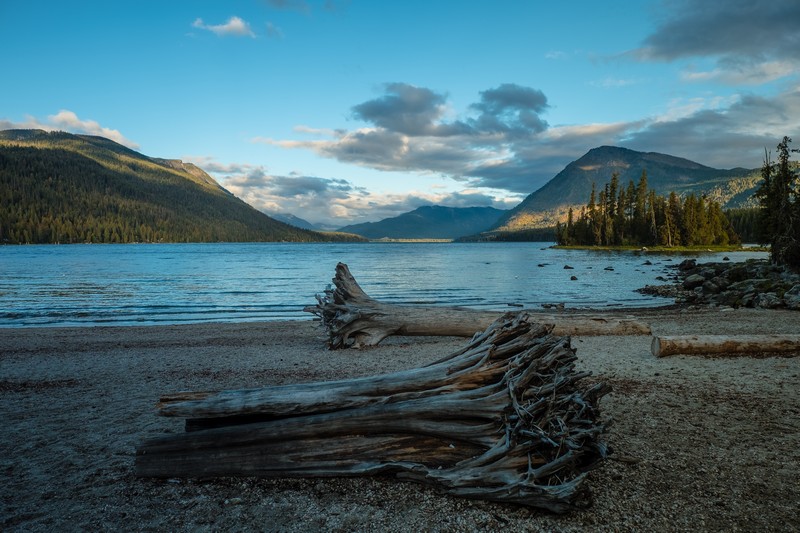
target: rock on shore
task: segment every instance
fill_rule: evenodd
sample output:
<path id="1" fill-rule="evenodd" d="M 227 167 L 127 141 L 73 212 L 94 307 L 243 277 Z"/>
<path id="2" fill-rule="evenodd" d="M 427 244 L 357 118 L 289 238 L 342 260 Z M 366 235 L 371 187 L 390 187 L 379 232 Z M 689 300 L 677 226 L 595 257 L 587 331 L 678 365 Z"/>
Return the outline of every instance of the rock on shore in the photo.
<path id="1" fill-rule="evenodd" d="M 741 263 L 697 263 L 695 259 L 688 259 L 677 265 L 676 285 L 646 286 L 641 292 L 663 296 L 675 297 L 677 302 L 714 305 L 714 306 L 762 308 L 772 309 L 785 308 L 800 311 L 800 274 L 762 260 L 751 260 Z"/>

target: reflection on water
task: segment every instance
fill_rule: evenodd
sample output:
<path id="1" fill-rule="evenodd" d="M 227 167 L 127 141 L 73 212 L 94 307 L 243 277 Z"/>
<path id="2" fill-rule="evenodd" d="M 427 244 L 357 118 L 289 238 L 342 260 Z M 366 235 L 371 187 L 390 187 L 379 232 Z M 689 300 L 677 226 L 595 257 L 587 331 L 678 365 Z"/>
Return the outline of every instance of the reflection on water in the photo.
<path id="1" fill-rule="evenodd" d="M 662 282 L 655 278 L 668 275 L 667 268 L 685 257 L 651 253 L 553 249 L 542 243 L 503 243 L 479 244 L 431 243 L 313 244 L 256 243 L 240 244 L 68 245 L 0 246 L 0 327 L 42 326 L 161 324 L 218 321 L 251 321 L 313 318 L 302 307 L 315 303 L 315 295 L 329 285 L 337 262 L 346 262 L 363 288 L 373 297 L 392 303 L 422 305 L 458 305 L 484 309 L 507 310 L 520 306 L 536 308 L 542 304 L 564 302 L 570 307 L 636 306 L 664 305 L 668 300 L 637 294 L 633 289 Z M 767 257 L 761 252 L 727 253 L 732 260 Z M 726 253 L 700 254 L 700 260 L 719 261 Z"/>

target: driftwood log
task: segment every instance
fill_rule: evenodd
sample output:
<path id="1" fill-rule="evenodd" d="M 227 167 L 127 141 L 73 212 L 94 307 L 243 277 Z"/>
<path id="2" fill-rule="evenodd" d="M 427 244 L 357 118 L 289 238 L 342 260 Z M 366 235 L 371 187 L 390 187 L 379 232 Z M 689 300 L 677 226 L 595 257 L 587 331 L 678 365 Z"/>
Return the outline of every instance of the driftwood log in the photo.
<path id="1" fill-rule="evenodd" d="M 771 334 L 767 335 L 692 335 L 654 336 L 651 343 L 651 351 L 654 356 L 661 357 L 678 354 L 693 355 L 710 355 L 727 354 L 734 355 L 768 353 L 788 353 L 793 352 L 800 353 L 800 335 L 794 334 Z"/>
<path id="2" fill-rule="evenodd" d="M 551 335 L 552 326 L 533 323 L 525 313 L 503 317 L 459 351 L 425 367 L 371 377 L 210 393 L 186 392 L 163 397 L 158 405 L 161 415 L 185 417 L 187 432 L 145 441 L 136 451 L 135 475 L 149 477 L 203 477 L 236 475 L 270 477 L 315 477 L 381 475 L 432 485 L 452 495 L 527 505 L 560 513 L 588 502 L 587 473 L 606 457 L 607 448 L 600 438 L 608 423 L 600 420 L 598 401 L 611 389 L 603 383 L 585 384 L 588 373 L 575 371 L 576 356 L 568 338 Z"/>
<path id="3" fill-rule="evenodd" d="M 334 287 L 317 296 L 317 306 L 308 306 L 304 310 L 319 316 L 328 334 L 328 345 L 330 349 L 359 348 L 378 344 L 385 338 L 392 335 L 423 336 L 453 336 L 470 337 L 483 330 L 497 319 L 500 313 L 496 311 L 485 311 L 459 307 L 427 307 L 394 305 L 381 302 L 370 297 L 356 281 L 346 264 L 338 263 L 333 280 Z M 636 320 L 574 315 L 551 316 L 535 313 L 540 321 L 555 324 L 554 335 L 651 335 L 651 330 L 648 325 Z"/>

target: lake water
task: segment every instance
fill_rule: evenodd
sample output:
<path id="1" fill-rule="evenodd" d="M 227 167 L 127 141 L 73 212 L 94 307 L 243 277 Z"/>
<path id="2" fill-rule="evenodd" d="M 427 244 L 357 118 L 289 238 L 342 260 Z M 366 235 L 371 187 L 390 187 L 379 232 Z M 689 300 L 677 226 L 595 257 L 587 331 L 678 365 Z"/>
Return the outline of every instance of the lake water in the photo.
<path id="1" fill-rule="evenodd" d="M 505 311 L 520 306 L 537 309 L 542 304 L 563 302 L 569 307 L 652 306 L 669 304 L 671 300 L 641 295 L 633 289 L 660 282 L 655 279 L 687 256 L 650 253 L 552 249 L 545 243 L 413 243 L 319 244 L 250 243 L 246 244 L 38 245 L 0 247 L 0 327 L 103 325 L 137 325 L 299 319 L 312 319 L 302 308 L 316 303 L 315 296 L 329 286 L 337 262 L 345 262 L 366 293 L 377 299 L 400 304 L 433 305 L 455 305 Z M 692 254 L 702 261 L 719 261 L 727 254 L 734 262 L 767 255 L 758 252 Z"/>

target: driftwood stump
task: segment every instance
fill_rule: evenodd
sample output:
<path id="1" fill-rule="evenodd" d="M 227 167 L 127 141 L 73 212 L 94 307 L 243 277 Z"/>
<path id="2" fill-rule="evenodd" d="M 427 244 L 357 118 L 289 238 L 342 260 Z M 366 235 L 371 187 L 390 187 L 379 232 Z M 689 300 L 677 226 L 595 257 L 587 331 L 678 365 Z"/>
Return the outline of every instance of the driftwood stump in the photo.
<path id="1" fill-rule="evenodd" d="M 200 477 L 238 475 L 272 477 L 313 477 L 383 475 L 433 485 L 452 495 L 528 505 L 560 513 L 587 502 L 586 476 L 608 453 L 600 438 L 607 424 L 600 420 L 598 402 L 611 389 L 603 383 L 585 384 L 588 373 L 574 370 L 576 358 L 568 338 L 551 335 L 552 326 L 530 322 L 527 314 L 503 317 L 459 351 L 425 367 L 371 377 L 210 393 L 186 392 L 163 397 L 158 405 L 161 415 L 185 417 L 187 432 L 146 441 L 137 449 L 135 471 L 139 477 Z"/>
<path id="2" fill-rule="evenodd" d="M 493 323 L 501 313 L 494 311 L 485 311 L 459 307 L 429 307 L 396 305 L 384 303 L 372 298 L 359 286 L 346 264 L 338 262 L 332 282 L 335 287 L 317 296 L 318 305 L 305 307 L 304 311 L 317 315 L 328 332 L 328 345 L 330 349 L 355 348 L 379 344 L 384 338 L 393 335 L 424 336 L 453 336 L 470 337 Z M 554 334 L 563 335 L 650 335 L 650 326 L 636 320 L 586 316 L 551 316 L 535 313 L 540 321 L 555 324 Z"/>

